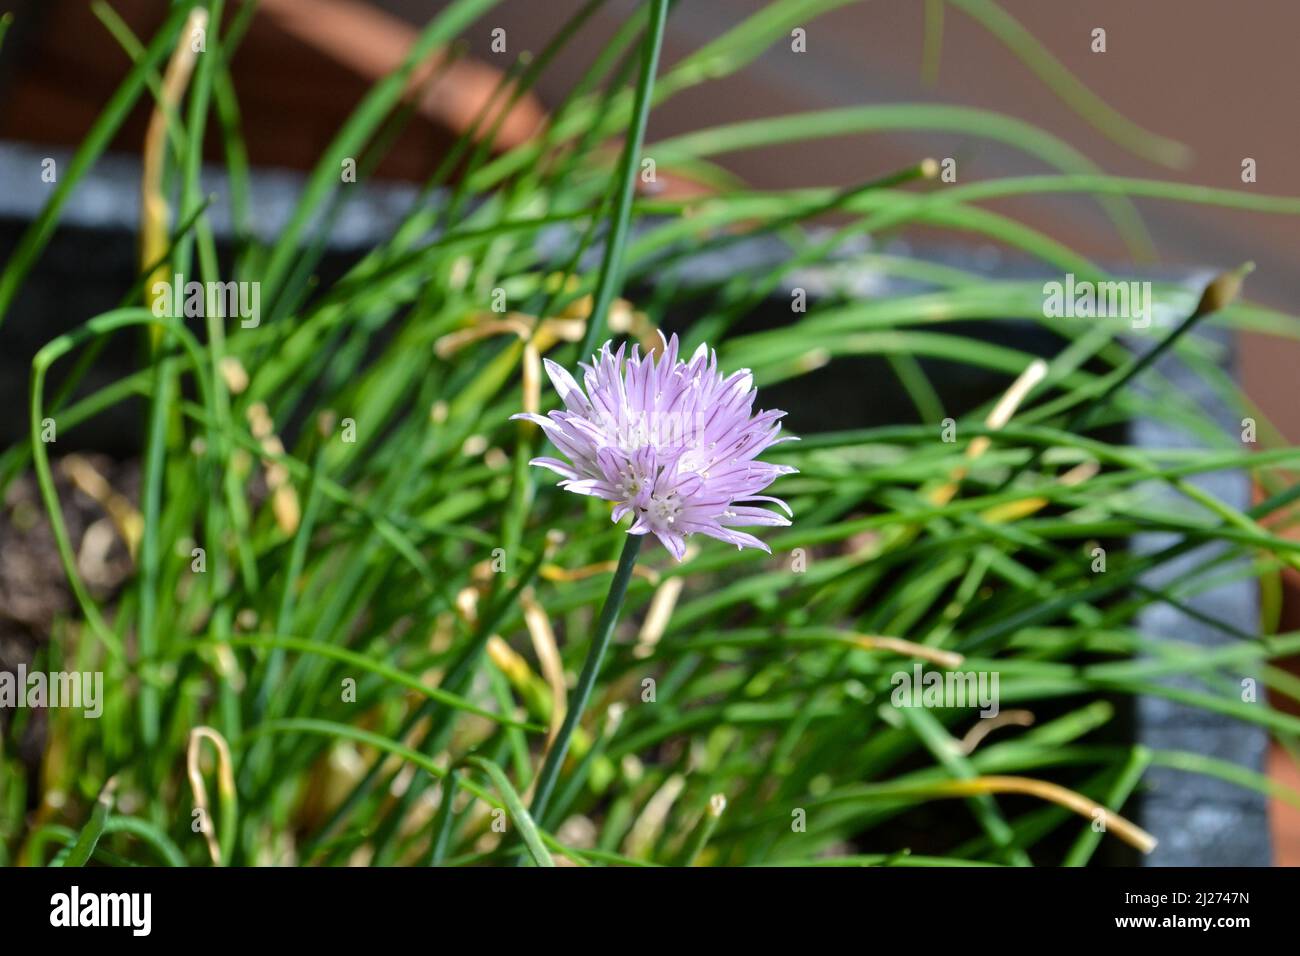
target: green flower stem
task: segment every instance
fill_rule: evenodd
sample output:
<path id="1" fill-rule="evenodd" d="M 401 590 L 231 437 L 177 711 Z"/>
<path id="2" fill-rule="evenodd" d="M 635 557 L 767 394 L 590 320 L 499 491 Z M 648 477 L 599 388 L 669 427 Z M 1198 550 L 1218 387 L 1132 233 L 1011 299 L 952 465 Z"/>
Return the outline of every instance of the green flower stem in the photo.
<path id="1" fill-rule="evenodd" d="M 628 534 L 620 559 L 604 603 L 584 666 L 570 699 L 564 721 L 552 745 L 538 777 L 530 814 L 535 820 L 543 818 L 568 750 L 572 735 L 589 700 L 618 618 L 643 536 Z"/>
<path id="2" fill-rule="evenodd" d="M 648 32 L 643 53 L 642 68 L 635 94 L 632 126 L 628 134 L 618 173 L 618 192 L 610 229 L 604 248 L 604 254 L 587 330 L 580 354 L 583 358 L 593 353 L 606 326 L 606 315 L 621 283 L 624 256 L 635 189 L 636 174 L 641 160 L 641 151 L 648 119 L 655 77 L 668 9 L 668 0 L 652 0 Z"/>

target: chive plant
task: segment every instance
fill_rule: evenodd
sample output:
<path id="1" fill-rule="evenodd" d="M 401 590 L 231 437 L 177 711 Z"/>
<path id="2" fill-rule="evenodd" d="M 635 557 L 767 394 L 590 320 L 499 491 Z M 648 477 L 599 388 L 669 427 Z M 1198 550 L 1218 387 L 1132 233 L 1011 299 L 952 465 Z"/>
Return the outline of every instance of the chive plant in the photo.
<path id="1" fill-rule="evenodd" d="M 605 0 L 583 3 L 531 60 L 513 69 L 396 228 L 334 283 L 316 280 L 326 230 L 362 187 L 339 176 L 350 160 L 362 184 L 408 118 L 411 81 L 461 34 L 490 22 L 493 0 L 454 0 L 423 29 L 402 67 L 370 89 L 308 176 L 289 220 L 270 243 L 257 240 L 231 65 L 255 6 L 184 0 L 152 38 L 135 38 L 105 3 L 94 8 L 133 63 L 0 274 L 0 321 L 39 259 L 71 197 L 134 107 L 148 101 L 158 116 L 142 227 L 152 238 L 129 300 L 41 348 L 31 373 L 30 438 L 0 455 L 0 484 L 38 487 L 73 599 L 32 666 L 104 673 L 103 716 L 51 708 L 39 764 L 17 750 L 31 712 L 12 710 L 0 750 L 0 857 L 22 864 L 583 865 L 1085 864 L 1114 843 L 1148 850 L 1159 838 L 1128 819 L 1150 767 L 1210 775 L 1299 804 L 1300 797 L 1249 768 L 1202 753 L 1145 749 L 1117 728 L 1127 699 L 1154 694 L 1264 728 L 1294 754 L 1300 720 L 1241 690 L 1247 676 L 1275 695 L 1300 698 L 1300 683 L 1271 661 L 1300 650 L 1300 635 L 1276 633 L 1280 573 L 1300 564 L 1300 544 L 1288 536 L 1297 458 L 1222 371 L 1214 342 L 1186 331 L 1208 323 L 1296 338 L 1297 320 L 1238 298 L 1238 276 L 1226 274 L 1203 295 L 1156 282 L 1155 302 L 1187 321 L 1133 332 L 1125 321 L 1077 322 L 1045 314 L 1042 285 L 880 252 L 845 253 L 853 237 L 923 226 L 979 235 L 1081 280 L 1106 281 L 1102 266 L 985 204 L 998 198 L 1072 194 L 1098 201 L 1136 257 L 1151 249 L 1135 198 L 1296 215 L 1300 200 L 1106 175 L 1066 143 L 1010 117 L 936 103 L 862 106 L 756 119 L 646 142 L 650 111 L 685 90 L 730 75 L 848 0 L 775 0 L 673 64 L 659 58 L 668 0 L 641 3 L 586 68 L 532 141 L 496 156 L 497 117 L 563 55 Z M 805 435 L 766 451 L 773 488 L 798 518 L 761 534 L 770 554 L 697 535 L 636 554 L 606 501 L 577 499 L 539 481 L 528 462 L 547 453 L 533 423 L 565 398 L 542 386 L 542 359 L 573 369 L 609 337 L 658 346 L 657 330 L 689 312 L 682 348 L 707 344 L 758 388 L 816 382 L 838 358 L 882 355 L 896 379 L 860 385 L 905 392 L 916 415 L 886 426 Z M 725 152 L 824 137 L 900 130 L 958 134 L 1013 145 L 1045 168 L 1035 175 L 947 185 L 931 159 L 848 188 L 747 189 L 715 163 Z M 89 430 L 108 408 L 144 399 L 142 489 L 114 527 L 133 559 L 130 578 L 108 597 L 84 583 L 55 482 L 64 462 L 43 432 Z M 991 0 L 932 2 L 926 66 L 931 69 L 945 5 L 974 17 L 1099 133 L 1156 163 L 1176 165 L 1183 148 L 1137 128 L 1097 99 Z M 1258 585 L 1263 611 L 1249 632 L 1211 618 L 1225 640 L 1213 649 L 1144 635 L 1133 624 L 1143 607 L 1188 600 L 1243 576 Z M 765 331 L 742 322 L 797 269 L 830 263 L 910 280 L 912 290 L 861 301 L 830 295 Z M 259 284 L 262 317 L 254 326 L 209 314 L 195 324 L 151 306 L 153 275 Z M 1255 449 L 1182 400 L 1155 364 L 1134 357 L 1125 335 L 1189 365 L 1236 410 L 1261 422 Z M 898 674 L 997 674 L 1000 717 L 961 707 L 895 707 Z M 785 239 L 785 263 L 745 266 L 696 288 L 663 278 L 673 265 L 758 235 Z M 930 358 L 1001 377 L 1001 395 L 973 408 L 947 408 L 926 370 Z M 214 238 L 199 160 L 214 136 L 222 148 L 238 244 L 226 255 Z M 1047 360 L 970 331 L 991 316 L 1035 323 L 1061 343 Z M 1194 447 L 1132 449 L 1101 428 L 1149 415 L 1195 439 Z M 142 343 L 140 367 L 97 391 L 85 383 L 106 341 L 125 337 Z M 706 197 L 678 200 L 637 193 L 642 158 L 710 186 Z M 1227 468 L 1250 473 L 1262 495 L 1244 512 L 1208 495 L 1190 479 Z M 1104 574 L 1090 566 L 1096 546 L 1161 530 L 1174 542 L 1153 554 L 1112 548 Z M 1194 571 L 1156 588 L 1152 575 L 1201 547 L 1215 547 Z M 205 51 L 181 68 L 196 16 L 207 26 Z M 1152 507 L 1145 497 L 1156 486 L 1177 496 L 1178 509 Z"/>

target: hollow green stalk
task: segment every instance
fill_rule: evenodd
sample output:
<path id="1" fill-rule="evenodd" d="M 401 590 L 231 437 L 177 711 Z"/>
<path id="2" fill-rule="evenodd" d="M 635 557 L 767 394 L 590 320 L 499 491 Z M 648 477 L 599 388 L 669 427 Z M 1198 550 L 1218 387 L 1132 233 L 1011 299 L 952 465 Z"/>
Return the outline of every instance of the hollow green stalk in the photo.
<path id="1" fill-rule="evenodd" d="M 628 534 L 616 570 L 599 617 L 596 630 L 582 671 L 570 699 L 564 720 L 551 746 L 538 777 L 531 812 L 533 819 L 542 819 L 546 810 L 568 750 L 572 735 L 588 702 L 614 631 L 643 536 Z"/>

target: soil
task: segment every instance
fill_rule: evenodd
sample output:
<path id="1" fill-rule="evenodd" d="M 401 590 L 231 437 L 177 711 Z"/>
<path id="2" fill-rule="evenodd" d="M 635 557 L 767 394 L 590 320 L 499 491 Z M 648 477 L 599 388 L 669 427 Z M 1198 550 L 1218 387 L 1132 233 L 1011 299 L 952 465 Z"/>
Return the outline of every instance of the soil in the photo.
<path id="1" fill-rule="evenodd" d="M 56 542 L 34 475 L 27 472 L 14 479 L 4 493 L 0 516 L 0 670 L 14 671 L 19 664 L 31 665 L 38 652 L 51 638 L 56 619 L 75 610 L 75 599 L 58 553 Z M 125 544 L 103 504 L 81 487 L 99 477 L 122 502 L 138 502 L 140 469 L 137 461 L 121 463 L 103 455 L 76 454 L 53 460 L 52 471 L 63 518 L 81 576 L 93 598 L 101 602 L 111 601 L 133 566 Z M 45 721 L 39 711 L 26 721 L 20 738 L 11 742 L 34 779 L 44 747 Z M 0 732 L 8 734 L 10 722 L 4 708 L 0 710 Z"/>

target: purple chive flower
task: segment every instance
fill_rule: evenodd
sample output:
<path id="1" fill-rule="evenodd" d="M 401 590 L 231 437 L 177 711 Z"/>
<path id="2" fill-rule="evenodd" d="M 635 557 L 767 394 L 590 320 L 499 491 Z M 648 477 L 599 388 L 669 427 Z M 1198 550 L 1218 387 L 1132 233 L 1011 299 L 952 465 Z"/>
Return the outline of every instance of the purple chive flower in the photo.
<path id="1" fill-rule="evenodd" d="M 778 438 L 783 411 L 751 412 L 756 395 L 750 371 L 742 369 L 725 378 L 717 369 L 716 353 L 701 345 L 689 361 L 679 361 L 677 335 L 666 340 L 658 362 L 635 347 L 625 360 L 625 345 L 615 353 L 607 341 L 590 366 L 583 363 L 585 391 L 565 369 L 547 359 L 544 366 L 565 407 L 543 416 L 529 413 L 512 416 L 537 423 L 569 461 L 544 456 L 530 462 L 562 475 L 566 490 L 615 502 L 613 521 L 632 513 L 631 534 L 653 533 L 679 561 L 684 557 L 686 537 L 697 532 L 743 547 L 770 549 L 759 539 L 734 527 L 759 525 L 789 526 L 787 517 L 748 503 L 772 502 L 791 515 L 784 500 L 759 494 L 778 476 L 796 472 L 794 468 L 755 460 L 767 447 L 791 438 Z"/>

